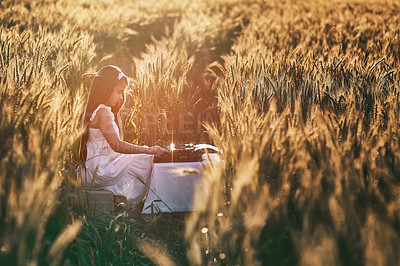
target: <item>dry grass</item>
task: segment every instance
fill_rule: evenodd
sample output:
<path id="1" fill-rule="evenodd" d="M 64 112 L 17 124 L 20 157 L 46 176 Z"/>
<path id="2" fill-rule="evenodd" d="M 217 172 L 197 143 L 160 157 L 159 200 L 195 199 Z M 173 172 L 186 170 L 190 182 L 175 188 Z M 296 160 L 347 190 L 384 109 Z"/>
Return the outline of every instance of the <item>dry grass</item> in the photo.
<path id="1" fill-rule="evenodd" d="M 399 178 L 400 174 L 399 117 L 400 6 L 395 0 L 375 1 L 338 0 L 328 3 L 324 1 L 132 1 L 21 1 L 0 2 L 0 240 L 0 260 L 14 264 L 146 264 L 150 263 L 205 264 L 316 264 L 399 265 Z M 80 132 L 79 123 L 91 78 L 81 78 L 84 73 L 94 72 L 106 64 L 117 64 L 131 77 L 132 83 L 123 113 L 126 140 L 147 145 L 155 143 L 211 141 L 223 151 L 223 163 L 207 168 L 205 197 L 195 200 L 201 210 L 184 219 L 159 218 L 146 228 L 135 227 L 120 216 L 112 217 L 106 223 L 87 217 L 79 204 L 79 180 L 76 175 L 76 150 Z"/>
<path id="2" fill-rule="evenodd" d="M 66 167 L 72 155 L 72 149 L 77 137 L 80 133 L 78 127 L 79 120 L 71 119 L 72 114 L 80 114 L 84 103 L 82 95 L 70 90 L 64 76 L 66 67 L 57 62 L 62 55 L 64 59 L 71 59 L 71 64 L 76 63 L 79 59 L 72 58 L 71 54 L 76 50 L 75 41 L 79 36 L 70 35 L 71 39 L 67 42 L 63 35 L 61 39 L 41 37 L 33 39 L 34 32 L 26 31 L 21 36 L 12 30 L 6 33 L 1 32 L 1 52 L 2 56 L 1 65 L 1 116 L 0 120 L 2 145 L 1 152 L 1 215 L 2 253 L 14 259 L 18 258 L 18 263 L 22 265 L 37 262 L 43 249 L 45 231 L 48 221 L 58 204 L 59 198 L 58 190 L 61 183 L 69 179 Z M 68 241 L 50 248 L 54 254 L 69 245 Z M 60 47 L 64 48 L 57 54 L 53 53 Z M 52 58 L 54 64 L 48 64 Z M 78 230 L 74 230 L 75 237 Z M 80 60 L 79 64 L 86 63 Z"/>

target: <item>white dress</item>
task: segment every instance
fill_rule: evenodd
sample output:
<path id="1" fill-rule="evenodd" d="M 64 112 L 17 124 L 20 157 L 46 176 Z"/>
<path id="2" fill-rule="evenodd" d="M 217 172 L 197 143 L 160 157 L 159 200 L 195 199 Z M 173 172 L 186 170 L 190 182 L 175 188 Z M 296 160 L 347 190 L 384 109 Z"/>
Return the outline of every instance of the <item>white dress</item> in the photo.
<path id="1" fill-rule="evenodd" d="M 122 195 L 126 197 L 130 205 L 134 206 L 144 199 L 148 192 L 151 180 L 151 176 L 153 165 L 153 155 L 143 154 L 124 154 L 115 152 L 110 146 L 102 133 L 100 129 L 89 128 L 89 135 L 87 143 L 87 151 L 86 170 L 82 168 L 82 183 L 84 188 L 96 190 L 107 190 L 113 192 L 114 195 Z M 90 119 L 91 122 L 95 118 L 97 111 L 101 108 L 108 110 L 113 121 L 113 125 L 119 137 L 119 132 L 118 127 L 115 122 L 115 118 L 110 107 L 103 104 L 100 104 L 93 113 Z"/>

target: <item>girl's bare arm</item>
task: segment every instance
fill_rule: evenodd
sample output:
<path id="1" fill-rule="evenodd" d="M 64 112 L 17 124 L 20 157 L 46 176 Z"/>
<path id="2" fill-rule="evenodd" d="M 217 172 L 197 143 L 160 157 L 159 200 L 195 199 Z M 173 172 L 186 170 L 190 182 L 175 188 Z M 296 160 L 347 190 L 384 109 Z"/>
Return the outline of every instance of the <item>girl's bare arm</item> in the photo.
<path id="1" fill-rule="evenodd" d="M 105 138 L 113 150 L 118 153 L 135 154 L 143 153 L 148 154 L 161 154 L 167 151 L 162 148 L 157 146 L 149 147 L 145 147 L 131 144 L 127 142 L 121 140 L 118 135 L 114 128 L 112 119 L 109 112 L 105 109 L 100 109 L 96 115 L 98 118 L 98 123 L 97 123 Z"/>

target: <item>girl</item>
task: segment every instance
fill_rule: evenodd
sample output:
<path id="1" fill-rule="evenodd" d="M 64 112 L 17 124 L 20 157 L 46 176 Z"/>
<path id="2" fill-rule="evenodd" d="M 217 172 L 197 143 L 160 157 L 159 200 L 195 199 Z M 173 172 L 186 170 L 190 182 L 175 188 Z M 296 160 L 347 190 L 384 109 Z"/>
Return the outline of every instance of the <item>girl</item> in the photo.
<path id="1" fill-rule="evenodd" d="M 158 146 L 149 147 L 133 145 L 120 139 L 119 128 L 115 121 L 119 111 L 125 101 L 124 91 L 128 84 L 128 78 L 118 67 L 109 65 L 102 68 L 98 71 L 93 80 L 91 86 L 83 123 L 86 131 L 82 136 L 81 142 L 80 157 L 84 166 L 82 173 L 82 182 L 84 188 L 109 190 L 116 195 L 126 196 L 128 203 L 133 209 L 131 215 L 136 221 L 140 222 L 144 221 L 141 215 L 145 197 L 146 197 L 151 180 L 151 174 L 153 166 L 153 156 L 161 154 L 168 151 Z"/>

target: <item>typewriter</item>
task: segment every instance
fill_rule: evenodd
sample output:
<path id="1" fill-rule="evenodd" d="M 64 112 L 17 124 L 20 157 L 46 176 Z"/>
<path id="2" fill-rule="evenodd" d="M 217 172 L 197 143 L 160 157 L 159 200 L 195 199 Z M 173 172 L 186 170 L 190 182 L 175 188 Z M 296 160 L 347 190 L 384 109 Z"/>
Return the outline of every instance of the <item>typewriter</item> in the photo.
<path id="1" fill-rule="evenodd" d="M 218 152 L 217 148 L 211 145 L 207 144 L 199 144 L 195 145 L 191 144 L 178 144 L 173 145 L 166 147 L 169 152 L 159 156 L 154 156 L 154 163 L 180 162 L 200 162 L 203 160 L 203 156 L 206 152 L 213 153 Z"/>

